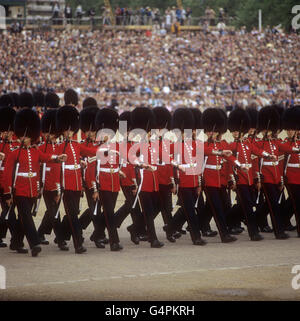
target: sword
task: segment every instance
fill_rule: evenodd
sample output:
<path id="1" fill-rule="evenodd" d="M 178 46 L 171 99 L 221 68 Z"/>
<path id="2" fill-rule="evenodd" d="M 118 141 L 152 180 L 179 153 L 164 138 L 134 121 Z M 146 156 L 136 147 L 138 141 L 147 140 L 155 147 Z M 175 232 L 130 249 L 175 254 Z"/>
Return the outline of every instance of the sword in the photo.
<path id="1" fill-rule="evenodd" d="M 201 171 L 201 175 L 203 175 L 203 171 L 204 172 L 208 157 L 209 156 L 205 156 Z M 198 203 L 199 201 L 200 195 L 198 195 L 195 205 L 195 209 L 196 208 L 198 207 Z"/>
<path id="2" fill-rule="evenodd" d="M 258 195 L 256 200 L 256 204 L 259 204 L 259 200 L 261 191 L 259 189 L 258 191 Z M 260 163 L 260 169 L 259 174 L 261 174 L 261 171 L 263 162 L 263 158 L 261 158 Z"/>
<path id="3" fill-rule="evenodd" d="M 139 194 L 140 193 L 143 182 L 144 173 L 144 169 L 141 169 L 139 170 L 140 174 L 140 178 L 141 178 L 140 182 L 136 196 L 135 200 L 132 207 L 134 209 L 136 206 L 138 200 Z"/>

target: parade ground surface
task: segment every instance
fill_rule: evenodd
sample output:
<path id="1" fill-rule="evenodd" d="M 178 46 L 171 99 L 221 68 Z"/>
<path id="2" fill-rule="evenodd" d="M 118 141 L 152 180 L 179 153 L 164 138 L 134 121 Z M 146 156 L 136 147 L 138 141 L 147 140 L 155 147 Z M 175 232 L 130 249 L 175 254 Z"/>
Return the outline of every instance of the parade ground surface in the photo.
<path id="1" fill-rule="evenodd" d="M 300 239 L 296 237 L 296 232 L 290 232 L 290 240 L 276 240 L 273 234 L 263 234 L 265 240 L 258 242 L 250 242 L 246 231 L 238 236 L 238 241 L 228 244 L 222 244 L 219 237 L 207 238 L 207 246 L 193 246 L 189 234 L 183 236 L 175 243 L 168 242 L 162 229 L 163 222 L 160 214 L 156 220 L 158 238 L 166 244 L 162 249 L 150 248 L 149 242 L 141 242 L 139 246 L 132 243 L 126 228 L 132 219 L 128 217 L 119 231 L 120 239 L 124 249 L 120 252 L 111 252 L 108 245 L 105 249 L 98 249 L 89 239 L 92 229 L 92 224 L 84 231 L 86 254 L 75 254 L 72 242 L 69 242 L 70 252 L 60 252 L 53 242 L 54 235 L 48 236 L 51 245 L 44 245 L 39 256 L 34 258 L 29 254 L 17 254 L 5 248 L 0 250 L 0 264 L 6 268 L 6 289 L 0 290 L 0 301 L 17 300 L 63 300 L 136 301 L 161 300 L 165 301 L 182 300 L 196 301 L 203 300 L 300 300 L 300 289 L 292 289 L 292 278 L 297 287 L 297 274 L 292 274 L 292 267 L 300 263 Z M 118 208 L 122 203 L 124 195 L 120 194 L 117 204 Z M 34 219 L 38 225 L 41 219 L 41 214 Z M 43 213 L 44 207 L 38 212 Z M 85 200 L 82 207 L 86 206 Z"/>

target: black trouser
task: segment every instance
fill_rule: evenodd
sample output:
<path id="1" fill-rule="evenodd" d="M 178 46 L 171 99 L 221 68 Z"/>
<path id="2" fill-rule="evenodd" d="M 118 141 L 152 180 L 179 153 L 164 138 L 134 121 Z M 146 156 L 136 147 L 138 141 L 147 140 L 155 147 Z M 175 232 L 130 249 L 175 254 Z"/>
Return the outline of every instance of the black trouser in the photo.
<path id="1" fill-rule="evenodd" d="M 157 240 L 157 237 L 154 223 L 154 219 L 159 211 L 159 199 L 158 192 L 147 192 L 141 191 L 139 195 L 139 198 L 141 203 L 142 211 L 144 215 L 144 218 L 147 229 L 148 235 L 148 239 L 151 243 L 155 240 Z"/>
<path id="2" fill-rule="evenodd" d="M 197 195 L 196 188 L 184 188 L 180 187 L 178 191 L 178 196 L 182 205 L 182 209 L 186 219 L 188 223 L 190 235 L 193 242 L 200 239 L 201 235 L 199 225 L 198 218 L 196 214 L 195 204 L 197 200 Z"/>
<path id="3" fill-rule="evenodd" d="M 290 220 L 292 217 L 294 213 L 294 208 L 293 203 L 290 197 L 286 198 L 284 192 L 282 194 L 282 198 L 280 206 L 281 210 L 281 213 L 284 213 L 283 217 L 284 223 L 285 228 L 288 228 L 291 224 Z M 288 186 L 287 189 L 288 191 Z"/>
<path id="4" fill-rule="evenodd" d="M 238 186 L 237 184 L 237 193 L 238 201 L 239 203 L 245 218 L 249 236 L 251 237 L 258 233 L 257 223 L 255 212 L 254 213 L 253 208 L 255 205 L 255 197 L 254 193 L 253 188 L 252 186 L 239 184 Z"/>
<path id="5" fill-rule="evenodd" d="M 226 216 L 223 199 L 221 188 L 215 187 L 205 187 L 205 192 L 206 198 L 209 203 L 215 221 L 222 241 L 226 235 L 228 235 L 228 232 L 226 224 Z"/>
<path id="6" fill-rule="evenodd" d="M 263 183 L 262 185 L 263 187 L 263 191 L 266 198 L 266 201 L 270 212 L 272 224 L 274 231 L 275 237 L 277 237 L 280 233 L 284 232 L 285 226 L 284 227 L 283 213 L 281 213 L 280 208 L 280 204 L 278 203 L 280 196 L 280 191 L 278 185 L 274 184 L 267 183 Z"/>
<path id="7" fill-rule="evenodd" d="M 20 239 L 23 239 L 25 235 L 31 249 L 35 246 L 39 245 L 40 243 L 40 239 L 33 220 L 32 213 L 33 208 L 35 204 L 36 198 L 32 198 L 20 196 L 16 196 L 15 198 L 15 202 L 17 207 L 18 213 L 18 218 L 20 222 L 21 226 L 20 233 Z"/>
<path id="8" fill-rule="evenodd" d="M 120 242 L 118 234 L 117 227 L 114 220 L 114 211 L 118 195 L 118 192 L 105 191 L 101 190 L 100 189 L 99 194 L 103 207 L 103 212 L 105 219 L 106 225 L 108 230 L 109 238 L 110 245 Z"/>
<path id="9" fill-rule="evenodd" d="M 286 185 L 289 195 L 289 196 L 293 205 L 293 207 L 295 215 L 298 236 L 300 236 L 300 184 L 288 184 Z"/>
<path id="10" fill-rule="evenodd" d="M 115 222 L 117 227 L 119 228 L 128 215 L 131 214 L 132 222 L 133 222 L 132 226 L 132 230 L 138 234 L 145 234 L 145 224 L 143 216 L 138 201 L 134 209 L 132 207 L 134 203 L 135 199 L 136 196 L 133 194 L 132 190 L 133 186 L 121 186 L 123 193 L 125 197 L 125 201 L 124 203 L 118 210 L 115 214 Z"/>
<path id="11" fill-rule="evenodd" d="M 172 186 L 170 185 L 164 185 L 160 184 L 159 187 L 159 191 L 158 193 L 159 197 L 160 211 L 162 215 L 165 226 L 166 225 L 170 224 L 170 222 L 172 219 L 172 191 L 171 193 Z"/>
<path id="12" fill-rule="evenodd" d="M 93 222 L 94 230 L 93 234 L 93 238 L 94 240 L 103 239 L 105 236 L 105 219 L 103 215 L 101 215 L 101 200 L 98 201 L 97 210 L 97 212 L 95 216 L 94 213 L 95 208 L 96 204 L 96 200 L 95 202 L 93 198 L 94 190 L 92 189 L 86 189 L 85 191 L 88 204 L 88 207 L 80 217 L 79 220 L 82 229 L 86 229 L 91 222 Z"/>
<path id="13" fill-rule="evenodd" d="M 53 229 L 56 237 L 57 243 L 60 244 L 64 241 L 63 235 L 62 226 L 59 215 L 57 219 L 55 217 L 58 209 L 58 205 L 55 200 L 55 198 L 57 195 L 57 191 L 44 191 L 43 196 L 44 200 L 47 210 L 45 214 L 38 230 L 38 233 L 40 237 L 44 235 L 45 234 L 51 234 L 52 229 Z"/>
<path id="14" fill-rule="evenodd" d="M 258 196 L 258 191 L 256 188 L 254 193 L 255 197 L 255 203 L 256 203 L 258 197 L 258 204 L 255 204 L 256 206 L 256 218 L 258 227 L 262 230 L 264 227 L 268 226 L 268 221 L 267 217 L 268 217 L 269 210 L 266 200 L 265 202 L 264 194 L 262 189 L 262 187 Z"/>
<path id="15" fill-rule="evenodd" d="M 82 246 L 83 242 L 82 231 L 79 221 L 78 216 L 80 211 L 79 208 L 79 204 L 81 195 L 80 191 L 65 190 L 63 196 L 63 201 L 66 214 L 62 222 L 64 229 L 64 239 L 69 240 L 71 234 L 72 236 L 74 247 L 76 249 Z"/>
<path id="16" fill-rule="evenodd" d="M 195 195 L 196 198 L 194 206 L 194 209 L 196 217 L 197 223 L 194 223 L 194 226 L 201 230 L 203 232 L 210 230 L 210 226 L 209 224 L 210 218 L 206 217 L 205 214 L 205 205 L 203 197 L 203 196 L 202 192 L 199 196 Z M 181 205 L 174 215 L 173 218 L 170 223 L 170 227 L 173 232 L 178 231 L 180 231 L 187 220 L 187 217 L 186 212 L 183 205 L 184 200 L 179 195 L 179 204 Z M 198 199 L 197 209 L 195 207 L 197 200 Z M 198 236 L 198 230 L 196 233 L 194 232 L 195 235 Z"/>
<path id="17" fill-rule="evenodd" d="M 8 211 L 9 211 L 9 207 L 5 201 L 1 199 L 1 204 L 2 210 L 0 218 L 1 231 L 0 234 L 0 239 L 5 238 L 7 233 L 7 228 L 9 229 L 11 236 L 10 245 L 14 248 L 20 248 L 24 246 L 23 239 L 24 235 L 19 221 L 17 220 L 15 212 L 15 204 L 11 209 L 8 218 L 9 219 L 6 219 Z"/>
<path id="18" fill-rule="evenodd" d="M 199 195 L 198 204 L 196 210 L 198 218 L 199 224 L 200 229 L 202 233 L 204 232 L 211 231 L 210 222 L 213 215 L 212 214 L 211 209 L 207 201 L 205 203 L 204 199 L 203 194 L 202 192 L 200 196 Z"/>

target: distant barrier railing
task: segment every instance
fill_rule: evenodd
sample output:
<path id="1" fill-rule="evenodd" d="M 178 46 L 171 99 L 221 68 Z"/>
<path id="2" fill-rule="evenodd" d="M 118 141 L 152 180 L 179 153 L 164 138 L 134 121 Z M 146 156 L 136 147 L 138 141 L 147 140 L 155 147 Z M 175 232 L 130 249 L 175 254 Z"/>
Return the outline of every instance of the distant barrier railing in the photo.
<path id="1" fill-rule="evenodd" d="M 233 26 L 234 19 L 230 17 L 223 19 L 209 19 L 206 17 L 188 17 L 183 20 L 177 19 L 173 20 L 169 19 L 165 16 L 161 16 L 156 18 L 148 17 L 143 17 L 139 15 L 133 15 L 131 16 L 115 16 L 115 26 L 116 28 L 131 26 L 151 26 L 158 25 L 167 28 L 177 21 L 179 22 L 182 27 L 194 26 L 205 27 L 209 26 L 216 27 L 220 23 L 224 22 L 225 26 Z M 60 17 L 56 18 L 52 17 L 38 17 L 16 18 L 6 17 L 6 24 L 8 28 L 12 25 L 17 23 L 27 27 L 33 26 L 42 27 L 49 27 L 62 26 L 60 27 L 73 26 L 99 27 L 108 26 L 114 26 L 111 22 L 111 18 L 107 16 L 103 16 L 85 17 L 80 17 L 69 18 Z"/>

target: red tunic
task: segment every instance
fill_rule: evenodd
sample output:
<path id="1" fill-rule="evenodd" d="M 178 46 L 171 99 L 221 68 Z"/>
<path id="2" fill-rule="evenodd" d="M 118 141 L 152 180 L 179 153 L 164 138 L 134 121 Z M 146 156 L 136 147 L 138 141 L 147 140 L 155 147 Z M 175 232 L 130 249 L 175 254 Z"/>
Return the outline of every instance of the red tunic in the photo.
<path id="1" fill-rule="evenodd" d="M 95 191 L 97 190 L 96 179 L 97 163 L 97 159 L 96 155 L 91 157 L 86 157 L 85 160 L 87 164 L 87 166 L 84 170 L 84 178 L 86 186 L 88 189 L 92 189 L 92 187 Z M 87 145 L 86 142 L 81 142 L 81 145 L 85 146 L 89 148 L 96 148 L 100 146 L 99 143 L 91 142 L 90 141 Z"/>
<path id="2" fill-rule="evenodd" d="M 287 183 L 290 184 L 300 184 L 300 154 L 298 153 L 294 153 L 290 155 L 287 165 L 286 170 Z M 300 148 L 300 142 L 299 140 L 295 142 L 288 142 L 292 148 L 293 147 Z"/>
<path id="3" fill-rule="evenodd" d="M 173 144 L 169 141 L 165 140 L 161 140 L 159 144 L 159 154 L 158 171 L 157 169 L 158 175 L 158 181 L 160 185 L 170 185 L 173 181 L 174 177 L 172 164 L 170 164 L 171 158 L 171 153 L 174 148 Z M 166 160 L 170 159 L 167 162 L 166 164 L 165 161 Z"/>
<path id="4" fill-rule="evenodd" d="M 258 148 L 255 144 L 251 144 L 249 140 L 243 140 L 239 142 L 233 142 L 229 144 L 230 149 L 233 151 L 236 156 L 237 162 L 238 160 L 240 164 L 243 164 L 247 166 L 248 170 L 246 171 L 239 169 L 237 169 L 237 173 L 238 179 L 236 183 L 238 184 L 245 185 L 253 185 L 253 179 L 252 160 L 251 155 L 253 154 L 260 157 L 263 157 L 264 152 L 263 150 Z"/>
<path id="5" fill-rule="evenodd" d="M 45 182 L 44 186 L 44 190 L 47 191 L 51 191 L 60 190 L 60 180 L 61 164 L 52 162 L 46 162 Z M 50 154 L 57 154 L 57 144 L 55 143 L 44 143 L 39 146 L 39 150 L 42 152 Z"/>
<path id="6" fill-rule="evenodd" d="M 105 143 L 100 146 L 98 153 L 98 160 L 97 164 L 98 180 L 100 190 L 105 191 L 115 192 L 119 192 L 120 188 L 120 181 L 119 176 L 120 164 L 119 143 Z"/>
<path id="7" fill-rule="evenodd" d="M 204 144 L 205 152 L 208 156 L 204 172 L 204 182 L 205 186 L 216 187 L 220 188 L 224 180 L 221 175 L 222 175 L 221 168 L 222 170 L 222 157 L 208 152 L 209 149 L 218 150 L 230 150 L 230 146 L 226 141 L 222 140 L 223 141 L 218 141 L 210 143 L 206 142 Z M 224 157 L 224 158 L 231 163 L 225 166 L 230 166 L 234 165 L 236 158 L 232 156 L 228 158 Z"/>
<path id="8" fill-rule="evenodd" d="M 43 153 L 36 147 L 31 147 L 27 148 L 17 149 L 8 154 L 7 163 L 4 171 L 3 178 L 4 194 L 12 193 L 12 189 L 14 170 L 14 166 L 19 154 L 19 167 L 18 174 L 16 178 L 15 191 L 15 196 L 33 197 L 37 197 L 39 189 L 39 178 L 40 162 L 50 162 L 52 155 Z"/>
<path id="9" fill-rule="evenodd" d="M 65 163 L 65 175 L 64 179 L 65 183 L 64 189 L 74 191 L 82 191 L 82 179 L 80 161 L 81 156 L 85 157 L 86 155 L 91 157 L 96 156 L 97 151 L 98 147 L 87 147 L 75 141 L 71 141 L 65 146 L 65 142 L 59 144 L 57 149 L 59 154 L 63 154 L 63 153 L 67 155 L 67 160 Z"/>
<path id="10" fill-rule="evenodd" d="M 262 173 L 264 181 L 263 180 L 264 183 L 277 184 L 281 183 L 281 173 L 278 160 L 274 161 L 264 160 L 262 163 Z M 288 142 L 282 142 L 280 143 L 276 140 L 264 140 L 257 142 L 256 146 L 262 149 L 263 149 L 267 152 L 272 155 L 274 155 L 278 158 L 281 152 L 288 153 L 295 153 L 295 152 Z"/>
<path id="11" fill-rule="evenodd" d="M 119 144 L 119 147 L 121 155 L 121 156 L 124 161 L 122 161 L 122 165 L 121 170 L 126 176 L 125 178 L 121 176 L 120 177 L 120 182 L 121 186 L 131 186 L 135 185 L 134 179 L 136 179 L 134 165 L 128 162 L 128 156 L 130 149 L 133 144 L 132 142 L 123 142 Z"/>

